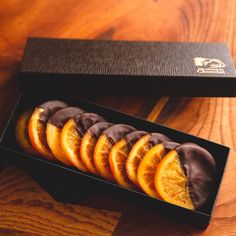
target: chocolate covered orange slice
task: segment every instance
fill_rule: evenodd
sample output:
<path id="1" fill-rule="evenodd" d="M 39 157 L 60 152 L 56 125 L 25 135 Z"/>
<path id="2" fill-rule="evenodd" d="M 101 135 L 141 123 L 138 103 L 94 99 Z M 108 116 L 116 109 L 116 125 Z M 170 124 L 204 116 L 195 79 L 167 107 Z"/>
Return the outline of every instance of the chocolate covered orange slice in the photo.
<path id="1" fill-rule="evenodd" d="M 167 141 L 170 141 L 170 139 L 166 136 L 162 134 L 158 133 L 150 133 L 152 134 L 148 134 L 139 139 L 133 146 L 128 156 L 126 163 L 126 171 L 129 178 L 135 185 L 139 186 L 137 178 L 137 170 L 140 162 L 143 157 L 151 148 L 157 144 Z"/>
<path id="2" fill-rule="evenodd" d="M 142 137 L 148 133 L 144 131 L 133 131 L 127 135 L 122 139 L 115 144 L 111 149 L 110 153 L 109 154 L 109 162 L 112 172 L 113 175 L 118 184 L 126 188 L 135 188 L 134 184 L 130 181 L 127 175 L 126 170 L 126 161 L 129 153 L 131 149 L 135 142 L 136 142 Z"/>
<path id="3" fill-rule="evenodd" d="M 65 108 L 60 110 L 55 113 L 48 121 L 46 129 L 46 134 L 47 142 L 53 154 L 58 160 L 67 165 L 72 165 L 71 161 L 67 158 L 61 144 L 61 132 L 63 127 L 68 120 L 73 117 L 73 116 L 82 114 L 83 110 L 77 107 L 67 107 Z"/>
<path id="4" fill-rule="evenodd" d="M 156 145 L 149 150 L 144 156 L 140 162 L 137 173 L 137 178 L 139 185 L 145 193 L 152 197 L 156 198 L 160 197 L 157 192 L 154 185 L 154 178 L 157 167 L 160 162 L 165 155 L 171 150 L 180 144 L 173 142 L 165 142 Z"/>
<path id="5" fill-rule="evenodd" d="M 200 208 L 206 204 L 214 187 L 214 183 L 216 174 L 216 163 L 213 157 L 208 151 L 201 147 L 195 144 L 191 143 L 186 143 L 176 147 L 173 151 L 171 151 L 162 159 L 157 168 L 154 181 L 156 190 L 162 199 L 173 204 L 184 207 L 190 209 L 196 209 Z"/>
<path id="6" fill-rule="evenodd" d="M 108 180 L 113 181 L 115 180 L 112 174 L 111 169 L 109 163 L 109 154 L 111 149 L 115 144 L 116 143 L 129 133 L 135 130 L 136 129 L 131 126 L 123 124 L 117 124 L 105 130 L 99 138 L 95 147 L 94 156 L 94 162 L 97 170 L 100 174 L 103 177 Z"/>
<path id="7" fill-rule="evenodd" d="M 115 124 L 104 122 L 99 122 L 90 127 L 87 131 L 82 138 L 80 148 L 80 154 L 83 162 L 88 170 L 89 171 L 94 174 L 96 175 L 100 175 L 95 166 L 94 159 L 94 154 L 95 146 L 99 138 L 103 131 Z"/>
<path id="8" fill-rule="evenodd" d="M 50 160 L 56 160 L 51 151 L 47 143 L 46 136 L 46 125 L 48 120 L 53 114 L 59 110 L 68 106 L 66 103 L 56 100 L 51 100 L 53 101 L 48 101 L 39 105 L 35 108 L 33 113 L 30 118 L 28 125 L 28 132 L 31 143 L 34 149 L 41 155 L 46 158 Z"/>
<path id="9" fill-rule="evenodd" d="M 104 118 L 94 113 L 82 113 L 84 114 L 79 114 L 70 119 L 64 126 L 62 130 L 61 137 L 61 144 L 67 159 L 69 159 L 72 164 L 80 170 L 84 171 L 88 171 L 88 170 L 84 164 L 81 157 L 80 152 L 81 141 L 84 134 L 90 127 L 91 126 L 99 122 L 105 121 Z"/>
<path id="10" fill-rule="evenodd" d="M 15 133 L 17 142 L 22 149 L 23 150 L 28 153 L 34 155 L 38 154 L 37 153 L 32 146 L 29 138 L 28 131 L 28 124 L 31 114 L 32 116 L 33 110 L 34 109 L 28 109 L 21 114 L 17 120 L 15 128 Z"/>

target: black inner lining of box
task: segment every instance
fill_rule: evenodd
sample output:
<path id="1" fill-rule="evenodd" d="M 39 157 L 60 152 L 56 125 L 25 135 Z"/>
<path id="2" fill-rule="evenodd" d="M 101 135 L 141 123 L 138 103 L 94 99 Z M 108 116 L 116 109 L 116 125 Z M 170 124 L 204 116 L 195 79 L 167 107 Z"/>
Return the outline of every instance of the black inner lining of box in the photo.
<path id="1" fill-rule="evenodd" d="M 29 95 L 23 97 L 20 101 L 12 117 L 1 141 L 1 147 L 3 147 L 15 151 L 24 155 L 25 156 L 30 156 L 24 154 L 15 141 L 14 130 L 15 121 L 22 111 L 28 108 L 47 100 L 56 98 L 67 102 L 72 105 L 78 106 L 82 108 L 87 111 L 95 112 L 105 117 L 108 121 L 116 123 L 123 123 L 132 125 L 136 128 L 140 130 L 144 130 L 150 132 L 159 132 L 164 134 L 168 136 L 173 140 L 180 143 L 187 142 L 194 142 L 207 149 L 214 157 L 217 163 L 218 169 L 216 183 L 214 190 L 208 205 L 199 211 L 199 212 L 204 214 L 211 215 L 214 205 L 215 201 L 224 171 L 225 166 L 227 161 L 227 157 L 229 149 L 223 146 L 200 138 L 190 135 L 156 124 L 134 117 L 109 109 L 105 108 L 89 102 L 75 98 L 62 97 L 61 95 L 57 95 L 42 97 Z M 71 170 L 96 181 L 99 179 L 103 182 L 108 182 L 104 180 L 89 174 L 84 174 L 74 168 L 66 167 L 67 170 Z M 41 160 L 41 157 L 35 157 L 33 158 Z M 64 167 L 62 164 L 55 164 L 58 166 Z M 118 188 L 123 188 L 121 187 L 117 185 Z M 53 162 L 50 164 L 55 165 L 54 163 Z M 146 194 L 140 193 L 144 196 Z M 110 183 L 108 184 L 115 185 Z"/>

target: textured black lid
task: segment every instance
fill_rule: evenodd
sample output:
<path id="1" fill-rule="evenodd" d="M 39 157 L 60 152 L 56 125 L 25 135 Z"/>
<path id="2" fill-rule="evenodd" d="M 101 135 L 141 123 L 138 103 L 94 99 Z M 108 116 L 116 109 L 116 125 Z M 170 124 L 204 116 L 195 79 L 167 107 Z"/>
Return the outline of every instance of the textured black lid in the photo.
<path id="1" fill-rule="evenodd" d="M 56 39 L 30 38 L 27 43 L 22 61 L 20 72 L 20 77 L 24 88 L 29 89 L 30 85 L 37 83 L 45 89 L 63 91 L 67 93 L 72 92 L 89 94 L 93 93 L 110 94 L 141 94 L 207 96 L 231 96 L 235 94 L 236 88 L 236 75 L 234 65 L 228 49 L 226 45 L 221 43 L 178 43 L 156 42 L 139 42 L 117 41 Z"/>

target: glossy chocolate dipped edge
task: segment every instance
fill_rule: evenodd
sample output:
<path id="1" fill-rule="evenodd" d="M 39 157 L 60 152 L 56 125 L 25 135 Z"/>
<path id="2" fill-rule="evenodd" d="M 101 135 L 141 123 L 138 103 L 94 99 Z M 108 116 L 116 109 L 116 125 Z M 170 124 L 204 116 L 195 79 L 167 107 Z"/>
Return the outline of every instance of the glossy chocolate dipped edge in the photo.
<path id="1" fill-rule="evenodd" d="M 131 149 L 134 144 L 135 143 L 142 137 L 147 134 L 149 134 L 145 131 L 134 131 L 130 133 L 125 136 L 125 140 L 126 140 L 128 144 L 130 149 Z"/>
<path id="2" fill-rule="evenodd" d="M 84 135 L 84 134 L 90 127 L 99 122 L 105 122 L 105 119 L 101 116 L 95 113 L 84 113 L 81 115 L 75 115 L 73 118 L 76 124 L 77 131 L 81 134 L 79 135 Z"/>
<path id="3" fill-rule="evenodd" d="M 134 127 L 128 125 L 122 124 L 118 124 L 114 125 L 107 129 L 103 131 L 103 135 L 104 134 L 109 138 L 115 143 L 117 142 L 129 133 L 136 130 Z"/>
<path id="4" fill-rule="evenodd" d="M 171 139 L 164 135 L 160 133 L 151 133 L 150 135 L 149 142 L 152 147 L 156 145 L 157 144 L 164 142 L 168 142 L 172 140 Z"/>
<path id="5" fill-rule="evenodd" d="M 77 107 L 67 107 L 58 111 L 51 117 L 50 117 L 48 122 L 53 125 L 61 129 L 68 120 L 76 115 L 80 114 L 81 115 L 83 111 L 83 110 Z"/>
<path id="6" fill-rule="evenodd" d="M 163 142 L 162 144 L 166 152 L 168 152 L 174 149 L 181 144 L 175 142 L 169 141 L 166 142 Z"/>
<path id="7" fill-rule="evenodd" d="M 98 123 L 97 123 L 90 127 L 87 131 L 89 134 L 97 139 L 99 138 L 103 131 L 114 125 L 113 123 L 105 122 L 100 122 Z"/>
<path id="8" fill-rule="evenodd" d="M 217 168 L 216 167 L 216 163 L 212 155 L 205 149 L 193 143 L 185 143 L 175 148 L 176 152 L 178 153 L 180 162 L 185 174 L 188 179 L 189 183 L 189 188 L 190 196 L 195 207 L 195 209 L 198 209 L 205 205 L 209 199 L 211 193 L 213 189 L 216 173 Z"/>
<path id="9" fill-rule="evenodd" d="M 50 100 L 52 101 L 48 101 L 41 104 L 36 107 L 42 108 L 44 109 L 43 112 L 40 113 L 40 117 L 39 119 L 44 122 L 46 123 L 51 116 L 56 112 L 61 109 L 68 107 L 68 104 L 65 103 L 61 101 L 57 100 Z"/>

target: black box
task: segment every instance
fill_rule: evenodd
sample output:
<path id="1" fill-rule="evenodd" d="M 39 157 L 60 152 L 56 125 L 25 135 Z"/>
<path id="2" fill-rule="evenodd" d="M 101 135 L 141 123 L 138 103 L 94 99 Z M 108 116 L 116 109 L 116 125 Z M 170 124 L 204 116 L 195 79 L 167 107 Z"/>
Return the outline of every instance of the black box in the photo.
<path id="1" fill-rule="evenodd" d="M 29 172 L 52 196 L 58 200 L 65 202 L 73 202 L 82 198 L 89 194 L 91 190 L 97 193 L 105 193 L 110 196 L 125 200 L 133 204 L 138 207 L 149 207 L 153 210 L 163 214 L 167 214 L 179 219 L 183 218 L 186 221 L 190 221 L 196 225 L 204 228 L 209 224 L 219 189 L 223 176 L 229 151 L 229 148 L 185 133 L 138 118 L 110 109 L 76 98 L 64 97 L 60 95 L 48 95 L 42 96 L 32 95 L 23 95 L 19 100 L 9 119 L 3 134 L 1 138 L 0 145 L 1 156 L 5 157 L 5 160 L 23 168 Z M 173 140 L 181 143 L 186 142 L 193 142 L 207 149 L 214 157 L 217 163 L 218 168 L 216 184 L 212 196 L 208 205 L 202 211 L 192 211 L 160 200 L 154 199 L 141 192 L 126 189 L 118 185 L 105 180 L 96 176 L 84 173 L 72 167 L 68 167 L 62 164 L 48 161 L 42 158 L 24 153 L 18 146 L 15 140 L 14 131 L 15 122 L 20 113 L 27 108 L 46 100 L 58 98 L 87 111 L 95 112 L 103 116 L 108 120 L 115 123 L 122 123 L 129 124 L 140 130 L 145 130 L 149 132 L 159 132 L 165 134 Z M 71 188 L 68 189 L 68 185 L 72 185 L 74 191 L 70 192 Z M 50 184 L 49 179 L 55 179 L 54 184 Z"/>
<path id="2" fill-rule="evenodd" d="M 233 62 L 228 49 L 226 45 L 221 43 L 177 43 L 155 42 L 140 42 L 89 40 L 74 40 L 31 38 L 27 42 L 20 72 L 22 79 L 23 87 L 27 90 L 31 89 L 33 84 L 37 83 L 39 89 L 50 90 L 56 90 L 62 92 L 66 92 L 69 88 L 71 93 L 76 94 L 133 94 L 178 96 L 235 96 L 236 92 L 236 74 Z M 47 84 L 41 82 L 43 78 L 47 80 Z"/>
<path id="3" fill-rule="evenodd" d="M 142 70 L 136 70 L 141 60 L 129 61 L 133 68 L 127 66 L 117 78 L 113 73 L 122 68 L 123 62 L 117 67 L 107 67 L 108 60 L 104 65 L 98 61 L 94 68 L 89 62 L 94 62 L 93 53 L 101 52 L 100 45 L 114 51 L 107 56 L 116 56 L 117 50 L 123 48 L 118 56 L 128 55 L 126 49 L 134 50 L 136 57 L 140 56 L 139 51 L 143 57 L 151 54 L 154 59 L 152 52 L 162 52 L 163 59 L 171 54 L 170 48 L 177 50 L 191 48 L 191 55 L 200 48 L 204 52 L 203 48 L 211 48 L 209 55 L 220 58 L 228 66 L 224 67 L 225 74 L 217 77 L 209 77 L 209 81 L 218 80 L 223 82 L 230 80 L 234 81 L 233 75 L 234 69 L 230 58 L 224 45 L 218 44 L 208 44 L 150 43 L 93 41 L 30 39 L 27 44 L 20 72 L 20 81 L 24 92 L 12 112 L 0 140 L 0 151 L 5 160 L 25 169 L 56 199 L 65 202 L 76 202 L 88 195 L 92 190 L 98 193 L 105 193 L 110 196 L 129 201 L 136 206 L 149 207 L 153 210 L 192 222 L 201 227 L 207 227 L 210 221 L 219 189 L 223 176 L 228 157 L 229 148 L 197 137 L 129 115 L 76 98 L 68 96 L 74 86 L 74 94 L 80 94 L 78 88 L 88 93 L 107 83 L 110 85 L 103 91 L 111 89 L 114 81 L 126 88 L 125 84 L 129 81 L 136 85 L 136 81 L 139 80 L 138 84 L 148 85 L 152 86 L 160 81 L 173 80 L 183 84 L 181 74 L 188 80 L 194 81 L 198 80 L 203 84 L 207 77 L 201 77 L 195 73 L 190 78 L 189 75 L 196 69 L 193 65 L 190 70 L 185 71 L 188 67 L 183 62 L 183 68 L 179 71 L 172 70 L 168 72 L 167 59 L 163 61 L 163 68 L 159 70 L 171 77 L 146 76 L 152 72 L 158 73 L 157 69 L 153 69 L 154 62 L 149 60 L 151 69 L 141 65 Z M 215 158 L 218 168 L 216 185 L 209 203 L 207 207 L 200 211 L 193 211 L 159 200 L 154 199 L 141 192 L 125 189 L 118 185 L 92 175 L 84 173 L 74 168 L 58 163 L 51 162 L 22 152 L 15 141 L 14 130 L 15 121 L 24 109 L 54 98 L 59 99 L 80 107 L 87 111 L 95 112 L 103 116 L 112 122 L 129 124 L 138 129 L 150 132 L 159 132 L 168 136 L 173 140 L 181 143 L 186 142 L 194 142 L 207 149 Z M 83 61 L 78 55 L 79 47 L 84 53 L 87 49 L 87 58 L 82 56 Z M 162 57 L 158 56 L 155 60 L 159 62 L 159 68 L 162 64 Z M 130 76 L 135 72 L 143 72 L 142 76 Z M 83 76 L 81 71 L 84 65 L 89 66 L 84 71 Z M 90 52 L 89 45 L 93 45 L 94 51 Z M 128 67 L 127 76 L 122 75 Z M 190 66 L 187 60 L 183 60 Z M 75 185 L 80 187 L 74 189 Z M 78 65 L 79 61 L 83 65 Z M 164 54 L 167 49 L 168 53 Z M 135 86 L 130 90 L 134 90 Z"/>

